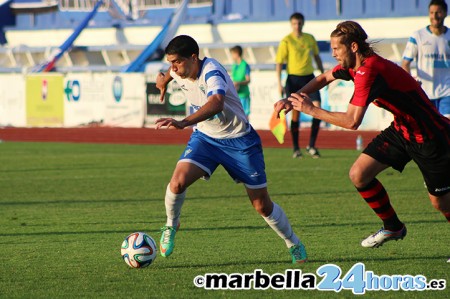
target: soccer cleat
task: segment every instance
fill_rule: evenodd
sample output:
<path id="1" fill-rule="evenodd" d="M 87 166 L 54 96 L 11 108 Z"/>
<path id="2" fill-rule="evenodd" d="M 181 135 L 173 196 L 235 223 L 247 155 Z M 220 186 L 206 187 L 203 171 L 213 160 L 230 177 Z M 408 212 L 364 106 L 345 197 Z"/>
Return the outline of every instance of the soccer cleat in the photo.
<path id="1" fill-rule="evenodd" d="M 180 224 L 177 224 L 179 225 L 175 228 L 171 226 L 164 226 L 161 228 L 162 236 L 161 234 L 160 245 L 160 250 L 161 256 L 166 257 L 170 256 L 172 254 L 174 246 L 174 241 L 175 235 L 177 231 L 179 228 Z"/>
<path id="2" fill-rule="evenodd" d="M 303 157 L 301 151 L 299 150 L 295 150 L 293 153 L 292 157 L 295 159 L 296 158 L 302 159 L 301 158 Z"/>
<path id="3" fill-rule="evenodd" d="M 320 154 L 317 148 L 308 146 L 306 148 L 307 153 L 312 156 L 312 158 L 316 159 L 319 158 L 320 158 Z"/>
<path id="4" fill-rule="evenodd" d="M 291 255 L 293 264 L 300 263 L 305 263 L 307 260 L 307 255 L 305 247 L 302 243 L 297 244 L 289 248 L 289 251 Z"/>
<path id="5" fill-rule="evenodd" d="M 386 230 L 382 227 L 379 231 L 363 240 L 361 243 L 362 246 L 368 248 L 377 248 L 381 246 L 386 242 L 388 241 L 397 240 L 395 241 L 401 240 L 406 236 L 407 232 L 406 226 L 402 226 L 404 227 L 401 230 L 397 231 L 392 231 Z"/>
<path id="6" fill-rule="evenodd" d="M 448 258 L 447 263 L 450 263 L 450 259 L 449 260 Z"/>

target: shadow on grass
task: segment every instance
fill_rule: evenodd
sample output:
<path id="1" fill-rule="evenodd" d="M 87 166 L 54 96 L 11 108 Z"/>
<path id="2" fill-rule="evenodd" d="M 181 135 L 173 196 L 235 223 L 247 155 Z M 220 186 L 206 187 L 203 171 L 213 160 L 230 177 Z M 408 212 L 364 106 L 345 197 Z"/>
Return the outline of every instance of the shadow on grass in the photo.
<path id="1" fill-rule="evenodd" d="M 85 204 L 108 203 L 116 203 L 127 202 L 131 203 L 152 202 L 164 201 L 164 194 L 161 192 L 161 197 L 157 198 L 123 199 L 106 199 L 84 200 L 83 199 L 77 200 L 72 199 L 68 200 L 49 200 L 27 201 L 0 201 L 0 206 L 30 205 L 67 204 Z M 278 192 L 280 193 L 272 192 L 270 193 L 271 197 L 276 199 L 277 197 L 286 196 L 303 196 L 314 195 L 318 196 L 331 195 L 337 196 L 342 195 L 346 195 L 355 196 L 357 199 L 356 190 L 337 192 L 334 190 L 330 191 L 310 192 Z M 242 192 L 242 194 L 227 195 L 199 196 L 189 196 L 186 198 L 190 201 L 202 200 L 204 201 L 211 200 L 224 199 L 222 200 L 237 198 L 247 199 L 246 193 Z M 417 193 L 415 190 L 395 190 L 396 192 Z"/>
<path id="2" fill-rule="evenodd" d="M 50 171 L 64 171 L 83 170 L 102 169 L 135 169 L 143 166 L 141 165 L 143 164 L 137 164 L 135 165 L 119 166 L 115 167 L 109 166 L 96 166 L 98 165 L 85 166 L 79 167 L 81 166 L 69 167 L 65 167 L 43 168 L 38 168 L 18 169 L 9 169 L 1 170 L 2 173 L 22 173 L 29 172 Z"/>
<path id="3" fill-rule="evenodd" d="M 107 234 L 126 233 L 130 233 L 130 230 L 100 230 L 98 231 L 71 231 L 63 232 L 59 231 L 47 232 L 9 233 L 0 233 L 0 237 L 17 236 L 41 236 L 64 235 L 75 235 L 98 234 Z M 186 232 L 195 231 L 223 231 L 246 230 L 261 230 L 270 229 L 270 227 L 266 225 L 259 225 L 257 226 L 233 226 L 211 227 L 194 227 L 182 228 L 181 231 L 188 231 Z M 352 222 L 350 223 L 326 223 L 316 224 L 300 225 L 300 227 L 310 227 L 315 228 L 322 227 L 335 227 L 358 226 L 363 226 L 374 225 L 374 222 L 358 222 L 356 223 Z M 440 220 L 428 220 L 426 221 L 411 221 L 407 223 L 443 223 L 446 221 Z M 150 233 L 159 232 L 159 230 L 149 230 L 144 227 L 142 231 L 146 231 Z M 134 230 L 138 232 L 141 227 L 135 227 Z M 161 221 L 155 222 L 148 222 L 148 224 L 155 223 L 161 223 Z M 138 222 L 141 224 L 143 222 Z"/>
<path id="4" fill-rule="evenodd" d="M 241 260 L 233 262 L 213 263 L 195 263 L 187 265 L 168 265 L 168 263 L 161 264 L 160 262 L 156 265 L 155 263 L 155 268 L 160 269 L 173 269 L 206 268 L 215 267 L 238 266 L 248 265 L 249 266 L 255 265 L 257 268 L 261 268 L 262 265 L 271 265 L 276 264 L 285 265 L 289 265 L 293 268 L 300 268 L 303 266 L 301 264 L 293 265 L 285 259 L 281 260 L 270 260 L 248 261 L 243 261 Z M 447 260 L 448 256 L 440 255 L 442 256 L 419 256 L 421 257 L 413 256 L 389 257 L 374 257 L 370 258 L 358 257 L 345 258 L 329 259 L 309 259 L 307 264 L 319 264 L 321 265 L 329 263 L 343 263 L 348 262 L 352 263 L 361 262 L 368 262 L 372 261 L 376 262 L 387 261 L 385 262 L 400 261 L 414 261 Z"/>
<path id="5" fill-rule="evenodd" d="M 83 199 L 77 200 L 69 199 L 71 200 L 49 200 L 27 201 L 0 201 L 0 206 L 29 205 L 37 205 L 60 204 L 85 204 L 106 203 L 137 202 L 135 203 L 147 202 L 164 201 L 164 195 L 162 192 L 160 198 L 129 199 L 106 199 L 84 200 Z M 186 199 L 190 201 L 201 200 L 210 200 L 238 198 L 247 199 L 247 197 L 244 192 L 242 194 L 236 195 L 230 195 L 202 196 L 197 196 L 189 197 Z M 331 194 L 335 195 L 340 194 L 352 194 L 355 192 L 343 192 L 337 193 L 334 191 L 330 191 L 328 192 L 316 192 L 304 193 L 306 192 L 298 193 L 271 193 L 271 197 L 284 196 L 292 196 L 315 195 L 327 195 Z"/>

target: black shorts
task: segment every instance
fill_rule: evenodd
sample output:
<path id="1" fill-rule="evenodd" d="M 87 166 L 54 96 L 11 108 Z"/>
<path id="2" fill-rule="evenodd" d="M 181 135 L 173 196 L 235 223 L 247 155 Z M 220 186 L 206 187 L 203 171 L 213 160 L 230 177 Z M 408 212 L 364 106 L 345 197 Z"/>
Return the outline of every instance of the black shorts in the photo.
<path id="1" fill-rule="evenodd" d="M 442 196 L 450 191 L 450 146 L 447 141 L 435 140 L 426 141 L 425 143 L 413 143 L 404 139 L 399 132 L 398 133 L 392 125 L 376 136 L 363 152 L 381 163 L 388 165 L 397 170 L 402 172 L 406 164 L 412 160 L 418 165 L 428 189 L 429 193 L 436 196 Z"/>
<path id="2" fill-rule="evenodd" d="M 303 87 L 310 81 L 316 77 L 312 74 L 310 75 L 301 76 L 293 75 L 288 75 L 286 82 L 285 91 L 286 89 L 286 96 L 290 96 L 291 93 L 295 93 L 296 92 Z M 321 101 L 320 93 L 321 92 L 317 91 L 310 94 L 309 95 L 310 99 L 314 101 Z"/>

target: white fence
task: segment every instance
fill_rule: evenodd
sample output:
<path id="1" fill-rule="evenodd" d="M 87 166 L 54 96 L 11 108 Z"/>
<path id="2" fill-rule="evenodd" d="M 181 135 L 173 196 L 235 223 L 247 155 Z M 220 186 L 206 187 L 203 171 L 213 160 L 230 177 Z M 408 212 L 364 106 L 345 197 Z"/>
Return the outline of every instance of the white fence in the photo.
<path id="1" fill-rule="evenodd" d="M 138 73 L 127 74 L 121 73 L 79 73 L 57 74 L 8 74 L 0 75 L 0 126 L 31 127 L 53 127 L 104 126 L 134 127 L 151 126 L 155 118 L 162 114 L 167 115 L 172 113 L 175 118 L 181 118 L 186 114 L 185 101 L 175 87 L 171 89 L 173 99 L 169 98 L 166 102 L 160 105 L 155 99 L 156 91 L 148 76 Z M 273 110 L 273 104 L 280 98 L 277 91 L 275 71 L 254 71 L 251 76 L 252 81 L 250 85 L 251 95 L 251 110 L 250 121 L 256 129 L 268 130 L 268 122 Z M 330 86 L 329 90 L 322 90 L 323 106 L 333 111 L 345 111 L 353 89 L 352 83 L 340 82 Z M 387 126 L 392 120 L 392 116 L 381 109 L 372 106 L 368 111 L 364 121 L 360 128 L 364 130 L 380 130 Z M 303 115 L 304 127 L 309 125 L 308 116 Z"/>

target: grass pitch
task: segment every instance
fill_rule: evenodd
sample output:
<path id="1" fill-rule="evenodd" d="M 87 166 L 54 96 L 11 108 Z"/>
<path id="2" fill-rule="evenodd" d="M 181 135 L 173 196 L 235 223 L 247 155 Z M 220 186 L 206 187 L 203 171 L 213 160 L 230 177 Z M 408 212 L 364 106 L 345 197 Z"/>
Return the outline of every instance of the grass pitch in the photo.
<path id="1" fill-rule="evenodd" d="M 205 273 L 248 273 L 260 268 L 267 273 L 283 272 L 289 268 L 301 268 L 304 273 L 314 273 L 318 267 L 327 263 L 337 264 L 345 272 L 358 262 L 364 262 L 367 269 L 378 275 L 409 274 L 414 275 L 423 274 L 429 279 L 446 279 L 450 284 L 450 265 L 445 262 L 450 256 L 449 224 L 430 204 L 417 165 L 410 163 L 402 175 L 390 169 L 378 177 L 388 191 L 399 216 L 408 225 L 408 236 L 402 241 L 388 243 L 378 249 L 364 249 L 358 243 L 382 225 L 373 212 L 355 191 L 346 175 L 358 153 L 354 151 L 322 150 L 323 158 L 316 160 L 306 157 L 302 160 L 292 160 L 290 149 L 265 149 L 266 164 L 270 196 L 285 210 L 296 232 L 307 246 L 310 262 L 304 265 L 292 265 L 283 241 L 270 229 L 250 205 L 242 185 L 235 185 L 222 168 L 218 169 L 209 182 L 199 181 L 189 189 L 182 214 L 182 227 L 177 236 L 174 254 L 166 259 L 159 256 L 148 269 L 130 269 L 120 258 L 120 246 L 123 238 L 133 231 L 146 231 L 159 242 L 159 228 L 165 223 L 164 191 L 183 146 L 147 146 L 35 143 L 0 143 L 0 298 L 24 297 L 29 298 L 161 298 L 236 297 L 249 298 L 276 297 L 284 298 L 305 296 L 309 298 L 352 297 L 351 291 L 333 292 L 305 291 L 211 291 L 195 288 L 192 278 Z M 405 292 L 369 292 L 364 296 L 374 298 L 450 298 L 450 289 L 443 291 Z"/>

